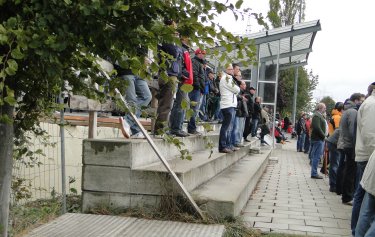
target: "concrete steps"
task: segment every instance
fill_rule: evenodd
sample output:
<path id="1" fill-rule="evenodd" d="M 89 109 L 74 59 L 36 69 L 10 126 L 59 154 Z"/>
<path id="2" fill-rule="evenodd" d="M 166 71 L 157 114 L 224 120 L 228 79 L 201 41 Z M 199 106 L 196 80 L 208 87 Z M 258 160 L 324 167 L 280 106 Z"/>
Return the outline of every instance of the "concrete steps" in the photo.
<path id="1" fill-rule="evenodd" d="M 174 195 L 180 192 L 174 181 L 159 160 L 146 140 L 127 140 L 121 139 L 104 140 L 86 139 L 83 144 L 83 172 L 82 185 L 83 211 L 87 211 L 98 204 L 118 208 L 140 207 L 145 208 L 157 208 L 164 196 Z M 173 146 L 160 139 L 154 140 L 159 149 L 168 160 L 170 165 L 188 191 L 192 193 L 201 207 L 211 215 L 216 216 L 237 216 L 245 204 L 264 169 L 269 154 L 250 154 L 250 151 L 259 148 L 259 140 L 255 139 L 248 143 L 238 151 L 228 154 L 218 152 L 217 147 L 213 147 L 213 153 L 205 148 L 206 140 L 198 136 L 191 136 L 181 139 L 189 150 L 192 156 L 192 160 L 182 160 L 179 156 L 179 151 Z M 218 145 L 218 134 L 208 136 L 214 145 Z M 228 189 L 228 186 L 239 188 L 234 190 Z M 225 195 L 226 192 L 230 192 L 232 196 Z M 222 189 L 215 192 L 215 187 Z M 229 176 L 229 179 L 222 179 Z"/>
<path id="2" fill-rule="evenodd" d="M 214 217 L 238 216 L 243 208 L 246 204 L 258 181 L 261 177 L 265 169 L 268 162 L 268 158 L 271 151 L 270 150 L 257 154 L 247 155 L 232 166 L 208 182 L 193 191 L 191 195 L 203 211 L 204 211 Z"/>

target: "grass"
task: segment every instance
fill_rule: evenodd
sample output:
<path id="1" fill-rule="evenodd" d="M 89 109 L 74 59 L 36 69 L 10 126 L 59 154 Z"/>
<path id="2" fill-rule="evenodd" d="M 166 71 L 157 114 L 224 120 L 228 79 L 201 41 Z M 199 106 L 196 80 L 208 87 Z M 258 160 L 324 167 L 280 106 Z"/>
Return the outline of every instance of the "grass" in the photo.
<path id="1" fill-rule="evenodd" d="M 148 211 L 141 209 L 117 209 L 102 205 L 98 205 L 95 209 L 91 209 L 89 213 L 104 215 L 115 215 L 148 219 L 166 220 L 193 223 L 206 224 L 220 224 L 225 225 L 226 229 L 224 237 L 300 237 L 297 235 L 270 233 L 266 234 L 262 233 L 258 230 L 248 228 L 244 222 L 239 218 L 230 218 L 219 220 L 212 219 L 202 220 L 191 214 L 191 211 L 184 209 L 187 207 L 176 205 L 170 205 L 167 207 L 162 207 L 161 210 Z M 10 218 L 12 221 L 10 237 L 21 237 L 31 230 L 56 218 L 61 215 L 61 198 L 55 198 L 53 199 L 33 201 L 21 206 L 15 206 L 11 207 L 11 214 Z M 80 203 L 81 199 L 80 196 L 69 196 L 67 199 L 67 206 L 68 212 L 79 212 L 81 207 Z"/>
<path id="2" fill-rule="evenodd" d="M 10 231 L 10 237 L 18 237 L 22 236 L 31 230 L 39 226 L 52 220 L 61 215 L 62 211 L 61 198 L 55 198 L 51 199 L 45 199 L 29 202 L 23 205 L 12 206 L 10 209 L 10 218 L 11 222 Z M 68 196 L 67 201 L 67 212 L 77 212 L 80 208 L 80 196 Z"/>

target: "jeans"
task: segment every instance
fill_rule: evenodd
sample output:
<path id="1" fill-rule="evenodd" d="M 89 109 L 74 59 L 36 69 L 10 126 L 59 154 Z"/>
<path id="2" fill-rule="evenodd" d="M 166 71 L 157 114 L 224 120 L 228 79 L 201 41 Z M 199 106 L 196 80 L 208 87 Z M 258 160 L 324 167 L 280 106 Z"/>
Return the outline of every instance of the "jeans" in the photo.
<path id="1" fill-rule="evenodd" d="M 203 94 L 200 99 L 199 114 L 200 119 L 204 121 L 206 121 L 208 119 L 207 112 L 207 95 Z"/>
<path id="2" fill-rule="evenodd" d="M 345 160 L 345 164 L 343 176 L 343 183 L 342 198 L 342 202 L 350 202 L 353 198 L 354 189 L 356 172 L 356 164 L 354 158 L 354 148 L 344 148 Z"/>
<path id="3" fill-rule="evenodd" d="M 232 145 L 236 145 L 241 144 L 244 127 L 245 117 L 239 117 L 235 116 L 235 122 L 233 126 L 232 135 Z"/>
<path id="4" fill-rule="evenodd" d="M 307 153 L 309 152 L 310 144 L 310 138 L 309 134 L 306 134 L 305 137 L 304 148 L 304 152 Z"/>
<path id="5" fill-rule="evenodd" d="M 337 172 L 339 164 L 340 158 L 340 154 L 338 150 L 337 149 L 337 145 L 330 142 L 327 142 L 327 145 L 329 153 L 329 182 L 330 188 L 336 190 L 336 182 Z"/>
<path id="6" fill-rule="evenodd" d="M 251 135 L 253 137 L 255 137 L 257 134 L 258 125 L 259 119 L 255 118 L 252 119 Z"/>
<path id="7" fill-rule="evenodd" d="M 355 191 L 353 201 L 353 205 L 351 221 L 351 227 L 352 233 L 354 236 L 361 206 L 365 193 L 365 191 L 360 184 L 360 180 L 361 180 L 365 169 L 367 164 L 367 160 L 362 162 L 356 162 L 357 166 L 356 181 L 356 187 L 357 187 Z"/>
<path id="8" fill-rule="evenodd" d="M 220 130 L 219 145 L 219 151 L 221 151 L 226 148 L 230 149 L 231 147 L 232 142 L 231 141 L 231 134 L 233 127 L 233 123 L 235 115 L 235 108 L 233 107 L 229 107 L 231 108 L 226 108 L 221 110 L 223 115 L 223 120 L 222 125 Z"/>
<path id="9" fill-rule="evenodd" d="M 375 236 L 375 225 L 374 221 L 375 217 L 375 197 L 372 195 L 366 192 L 362 203 L 356 228 L 355 231 L 355 236 L 358 237 L 370 237 Z"/>
<path id="10" fill-rule="evenodd" d="M 297 151 L 303 151 L 304 147 L 306 133 L 302 132 L 300 133 L 302 134 L 298 135 L 297 146 Z"/>
<path id="11" fill-rule="evenodd" d="M 184 101 L 188 102 L 189 100 L 188 94 L 180 89 L 182 85 L 183 84 L 179 84 L 178 87 L 175 100 L 174 101 L 170 116 L 170 129 L 172 133 L 175 132 L 181 131 L 184 120 L 185 114 L 185 109 L 183 109 L 181 105 L 182 101 Z"/>
<path id="12" fill-rule="evenodd" d="M 200 90 L 197 90 L 195 89 L 189 93 L 189 97 L 190 101 L 195 103 L 193 107 L 191 104 L 191 108 L 192 108 L 194 112 L 190 119 L 189 123 L 188 124 L 188 132 L 195 132 L 197 128 L 196 125 L 196 120 L 198 112 L 199 105 L 200 99 Z"/>
<path id="13" fill-rule="evenodd" d="M 134 75 L 125 75 L 121 77 L 126 81 L 127 85 L 125 93 L 125 99 L 129 104 L 131 106 L 135 107 L 135 115 L 139 118 L 141 114 L 141 107 L 146 106 L 151 102 L 152 96 L 150 90 L 146 81 Z M 135 134 L 141 131 L 136 124 L 129 114 L 125 114 L 124 119 L 129 123 L 132 134 Z"/>
<path id="14" fill-rule="evenodd" d="M 323 154 L 324 146 L 324 142 L 323 140 L 320 140 L 316 141 L 311 141 L 311 164 L 311 176 L 316 176 L 318 175 L 317 170 L 320 159 Z"/>

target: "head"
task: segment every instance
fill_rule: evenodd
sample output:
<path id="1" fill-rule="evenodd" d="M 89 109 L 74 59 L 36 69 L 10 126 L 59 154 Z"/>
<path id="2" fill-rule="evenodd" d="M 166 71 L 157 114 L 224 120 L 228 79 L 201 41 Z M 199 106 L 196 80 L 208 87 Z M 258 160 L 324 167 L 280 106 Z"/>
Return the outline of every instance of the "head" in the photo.
<path id="1" fill-rule="evenodd" d="M 253 95 L 256 93 L 256 89 L 254 87 L 250 87 L 249 90 L 250 94 Z"/>
<path id="2" fill-rule="evenodd" d="M 234 75 L 233 71 L 234 71 L 232 64 L 227 64 L 226 67 L 226 73 L 233 76 Z"/>
<path id="3" fill-rule="evenodd" d="M 195 51 L 195 55 L 200 59 L 204 60 L 204 59 L 206 52 L 205 50 L 202 50 L 199 48 Z"/>
<path id="4" fill-rule="evenodd" d="M 254 103 L 259 103 L 260 105 L 261 101 L 261 97 L 256 97 L 254 101 L 256 102 Z"/>
<path id="5" fill-rule="evenodd" d="M 334 105 L 336 106 L 333 108 L 340 112 L 342 111 L 344 107 L 344 103 L 342 102 L 338 102 Z"/>
<path id="6" fill-rule="evenodd" d="M 362 103 L 365 99 L 365 95 L 360 93 L 355 93 L 350 96 L 350 101 L 352 101 L 355 105 L 359 106 L 358 105 L 362 104 Z"/>
<path id="7" fill-rule="evenodd" d="M 323 103 L 318 103 L 317 108 L 316 106 L 316 110 L 322 114 L 324 114 L 326 110 L 326 105 Z"/>
<path id="8" fill-rule="evenodd" d="M 211 81 L 212 80 L 215 78 L 215 75 L 213 71 L 209 68 L 208 69 L 208 77 Z"/>
<path id="9" fill-rule="evenodd" d="M 180 36 L 181 43 L 187 46 L 189 45 L 189 37 L 187 36 Z"/>
<path id="10" fill-rule="evenodd" d="M 242 79 L 241 71 L 237 72 L 237 73 L 238 74 L 234 73 L 234 77 L 239 81 L 243 80 Z"/>
<path id="11" fill-rule="evenodd" d="M 234 76 L 238 75 L 240 72 L 240 66 L 237 64 L 233 63 L 232 65 L 234 70 Z"/>
<path id="12" fill-rule="evenodd" d="M 240 89 L 243 91 L 247 90 L 246 89 L 246 85 L 245 81 L 241 80 L 240 83 Z"/>
<path id="13" fill-rule="evenodd" d="M 374 82 L 370 84 L 368 88 L 368 92 L 366 96 L 366 97 L 370 96 L 373 92 L 373 91 L 375 88 L 375 82 Z"/>

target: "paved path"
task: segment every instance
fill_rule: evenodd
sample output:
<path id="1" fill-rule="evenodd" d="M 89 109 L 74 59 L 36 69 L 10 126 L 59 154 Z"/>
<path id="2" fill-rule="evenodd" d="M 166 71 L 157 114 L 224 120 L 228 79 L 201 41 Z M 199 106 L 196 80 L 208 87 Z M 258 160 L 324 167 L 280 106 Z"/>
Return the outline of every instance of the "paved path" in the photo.
<path id="1" fill-rule="evenodd" d="M 322 180 L 315 180 L 310 178 L 310 168 L 309 161 L 306 154 L 300 152 L 296 152 L 296 141 L 291 139 L 291 142 L 283 145 L 283 149 L 278 149 L 274 151 L 273 156 L 278 158 L 278 163 L 270 162 L 266 170 L 244 210 L 243 217 L 248 225 L 266 232 L 273 232 L 317 236 L 351 236 L 350 225 L 351 207 L 341 204 L 341 197 L 333 193 L 329 192 L 328 177 L 326 177 Z"/>

